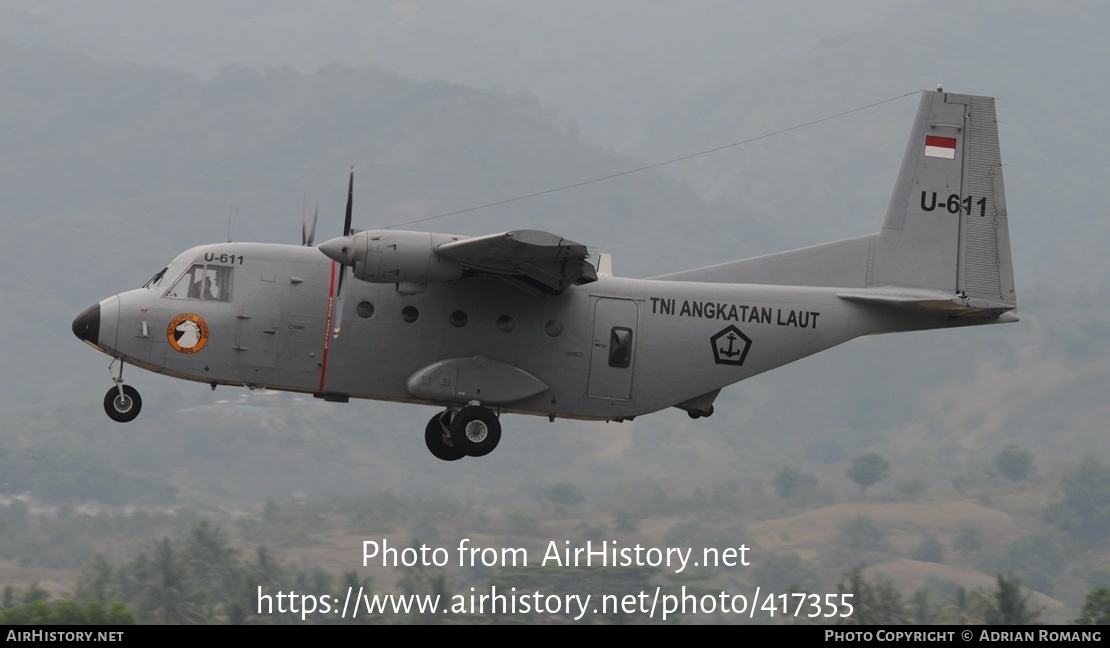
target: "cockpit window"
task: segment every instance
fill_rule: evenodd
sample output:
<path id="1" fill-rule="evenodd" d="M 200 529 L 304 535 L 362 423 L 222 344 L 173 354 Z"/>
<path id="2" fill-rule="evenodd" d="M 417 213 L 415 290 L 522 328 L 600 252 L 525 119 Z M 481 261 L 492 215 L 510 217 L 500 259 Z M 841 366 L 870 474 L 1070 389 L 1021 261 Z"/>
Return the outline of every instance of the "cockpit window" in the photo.
<path id="1" fill-rule="evenodd" d="M 231 293 L 233 268 L 228 266 L 193 264 L 163 296 L 191 299 L 226 302 L 230 301 Z"/>

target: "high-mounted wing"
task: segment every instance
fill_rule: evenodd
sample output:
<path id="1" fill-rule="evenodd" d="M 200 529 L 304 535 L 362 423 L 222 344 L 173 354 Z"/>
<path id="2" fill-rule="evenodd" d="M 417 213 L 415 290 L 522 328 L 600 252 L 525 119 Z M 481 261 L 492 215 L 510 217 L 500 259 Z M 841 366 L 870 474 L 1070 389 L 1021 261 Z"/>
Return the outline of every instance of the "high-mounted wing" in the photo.
<path id="1" fill-rule="evenodd" d="M 434 249 L 437 255 L 454 261 L 472 270 L 506 276 L 536 287 L 549 294 L 559 294 L 570 286 L 588 283 L 598 280 L 596 270 L 587 260 L 588 253 L 586 246 L 550 233 L 536 230 L 516 230 L 508 232 L 458 240 L 441 244 Z"/>
<path id="2" fill-rule="evenodd" d="M 583 245 L 546 232 L 531 230 L 518 230 L 472 238 L 443 234 L 386 230 L 360 232 L 331 240 L 318 247 L 324 254 L 341 263 L 353 267 L 355 278 L 374 283 L 396 283 L 399 289 L 419 291 L 427 284 L 453 280 L 479 273 L 490 273 L 552 295 L 558 295 L 572 285 L 597 281 L 597 271 L 587 260 L 587 248 Z"/>

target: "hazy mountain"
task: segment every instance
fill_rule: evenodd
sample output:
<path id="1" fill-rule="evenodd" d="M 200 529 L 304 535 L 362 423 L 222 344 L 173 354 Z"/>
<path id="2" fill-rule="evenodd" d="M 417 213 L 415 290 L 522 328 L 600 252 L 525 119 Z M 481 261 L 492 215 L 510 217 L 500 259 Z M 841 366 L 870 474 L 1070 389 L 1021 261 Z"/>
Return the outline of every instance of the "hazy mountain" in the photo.
<path id="1" fill-rule="evenodd" d="M 481 506 L 511 506 L 518 495 L 564 481 L 617 503 L 635 500 L 638 483 L 683 492 L 737 480 L 766 485 L 781 466 L 800 466 L 852 494 L 843 466 L 861 451 L 880 451 L 898 476 L 938 490 L 985 470 L 1008 443 L 1030 450 L 1044 474 L 1089 456 L 1106 458 L 1110 335 L 1107 319 L 1107 206 L 1100 175 L 1107 167 L 1104 85 L 1098 82 L 1110 12 L 1101 4 L 906 2 L 749 9 L 747 3 L 628 3 L 525 5 L 408 2 L 385 5 L 190 5 L 171 11 L 164 5 L 13 2 L 0 7 L 0 178 L 4 316 L 0 487 L 69 502 L 85 497 L 111 503 L 236 506 L 271 498 L 376 492 L 455 495 Z M 355 164 L 355 227 L 400 224 L 539 192 L 790 129 L 720 153 L 537 198 L 418 223 L 415 228 L 474 235 L 520 227 L 547 229 L 613 254 L 617 273 L 640 277 L 873 231 L 880 223 L 917 101 L 908 92 L 941 83 L 953 91 L 998 95 L 1021 324 L 863 339 L 725 390 L 711 419 L 693 422 L 677 409 L 618 425 L 510 417 L 499 451 L 482 460 L 445 464 L 429 457 L 419 436 L 432 409 L 363 402 L 339 406 L 299 397 L 182 383 L 129 368 L 126 377 L 144 392 L 144 413 L 128 426 L 113 425 L 101 412 L 108 359 L 76 342 L 68 327 L 75 314 L 105 296 L 140 285 L 185 247 L 225 239 L 296 242 L 303 210 L 320 206 L 319 240 L 339 232 L 347 168 Z"/>

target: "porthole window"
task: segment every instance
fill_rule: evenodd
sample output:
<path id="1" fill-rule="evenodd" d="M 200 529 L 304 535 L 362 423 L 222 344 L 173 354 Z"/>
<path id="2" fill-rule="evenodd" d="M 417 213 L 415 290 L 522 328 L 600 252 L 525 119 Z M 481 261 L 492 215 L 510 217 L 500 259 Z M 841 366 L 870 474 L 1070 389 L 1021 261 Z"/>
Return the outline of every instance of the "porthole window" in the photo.
<path id="1" fill-rule="evenodd" d="M 611 329 L 609 356 L 609 366 L 616 368 L 627 368 L 631 365 L 633 334 L 632 330 L 624 327 L 615 327 Z"/>
<path id="2" fill-rule="evenodd" d="M 451 325 L 457 328 L 460 328 L 466 325 L 468 321 L 468 317 L 466 313 L 460 310 L 453 311 L 449 318 Z"/>
<path id="3" fill-rule="evenodd" d="M 419 317 L 419 313 L 418 309 L 412 306 L 406 306 L 402 311 L 402 317 L 405 322 L 409 323 L 413 323 L 417 321 Z"/>
<path id="4" fill-rule="evenodd" d="M 550 337 L 558 337 L 562 333 L 563 327 L 560 321 L 556 320 L 549 320 L 544 327 L 545 333 Z"/>
<path id="5" fill-rule="evenodd" d="M 371 302 L 363 301 L 356 306 L 356 312 L 359 317 L 363 319 L 370 319 L 374 314 L 374 308 Z"/>
<path id="6" fill-rule="evenodd" d="M 496 328 L 500 331 L 506 333 L 512 331 L 515 326 L 515 321 L 510 315 L 501 315 L 496 322 Z"/>

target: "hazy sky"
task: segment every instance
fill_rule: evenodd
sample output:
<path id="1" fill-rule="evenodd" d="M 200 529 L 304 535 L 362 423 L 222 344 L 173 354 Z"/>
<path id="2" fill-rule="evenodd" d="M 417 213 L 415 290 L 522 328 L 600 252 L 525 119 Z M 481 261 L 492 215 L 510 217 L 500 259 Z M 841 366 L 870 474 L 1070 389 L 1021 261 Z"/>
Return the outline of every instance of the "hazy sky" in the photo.
<path id="1" fill-rule="evenodd" d="M 837 3 L 706 0 L 677 2 L 654 0 L 570 0 L 551 3 L 499 0 L 376 2 L 257 0 L 230 3 L 207 0 L 186 3 L 114 0 L 78 4 L 61 0 L 18 0 L 0 5 L 0 39 L 75 50 L 101 60 L 178 68 L 208 79 L 224 66 L 283 67 L 309 73 L 330 62 L 351 66 L 374 65 L 416 80 L 444 80 L 479 87 L 535 95 L 605 145 L 617 144 L 622 120 L 643 118 L 650 105 L 669 100 L 710 83 L 748 73 L 772 60 L 808 50 L 824 40 L 867 25 L 880 24 L 908 1 L 846 0 Z"/>

